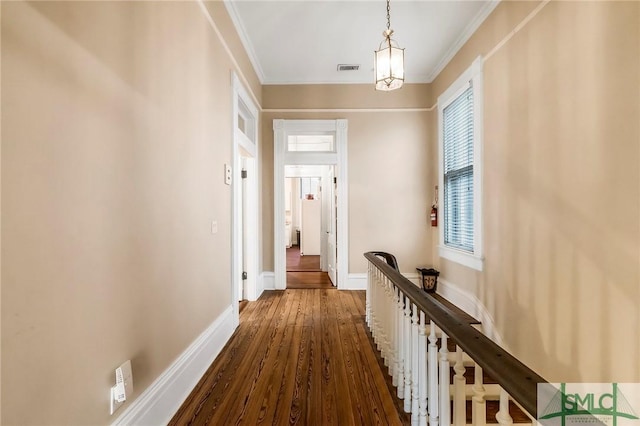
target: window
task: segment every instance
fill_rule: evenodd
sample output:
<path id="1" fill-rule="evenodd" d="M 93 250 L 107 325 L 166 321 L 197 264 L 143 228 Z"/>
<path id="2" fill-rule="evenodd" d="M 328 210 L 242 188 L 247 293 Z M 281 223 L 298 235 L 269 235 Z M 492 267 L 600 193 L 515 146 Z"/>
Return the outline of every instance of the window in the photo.
<path id="1" fill-rule="evenodd" d="M 313 196 L 313 199 L 318 199 L 319 197 L 320 178 L 300 178 L 300 199 L 306 199 L 309 195 Z"/>
<path id="2" fill-rule="evenodd" d="M 446 245 L 472 253 L 474 252 L 473 232 L 474 228 L 473 215 L 473 179 L 474 171 L 473 138 L 474 134 L 473 117 L 473 88 L 470 83 L 465 91 L 461 94 L 443 110 L 443 151 L 444 173 L 444 211 L 445 216 L 444 241 Z"/>
<path id="3" fill-rule="evenodd" d="M 441 203 L 442 225 L 440 231 L 440 256 L 482 271 L 481 206 L 481 181 L 482 165 L 481 161 L 482 111 L 482 59 L 478 58 L 468 70 L 446 91 L 438 98 L 440 161 L 440 186 L 443 190 L 443 198 Z"/>
<path id="4" fill-rule="evenodd" d="M 288 135 L 287 151 L 325 152 L 335 152 L 334 139 L 334 135 Z"/>

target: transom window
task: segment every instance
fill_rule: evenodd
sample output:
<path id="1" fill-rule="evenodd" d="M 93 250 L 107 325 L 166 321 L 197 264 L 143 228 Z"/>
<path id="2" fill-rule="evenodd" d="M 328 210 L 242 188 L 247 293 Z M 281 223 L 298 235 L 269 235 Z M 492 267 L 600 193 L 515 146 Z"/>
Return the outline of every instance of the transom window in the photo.
<path id="1" fill-rule="evenodd" d="M 289 135 L 287 142 L 287 150 L 299 152 L 299 151 L 314 152 L 335 152 L 334 137 L 333 135 L 328 134 L 326 135 Z"/>

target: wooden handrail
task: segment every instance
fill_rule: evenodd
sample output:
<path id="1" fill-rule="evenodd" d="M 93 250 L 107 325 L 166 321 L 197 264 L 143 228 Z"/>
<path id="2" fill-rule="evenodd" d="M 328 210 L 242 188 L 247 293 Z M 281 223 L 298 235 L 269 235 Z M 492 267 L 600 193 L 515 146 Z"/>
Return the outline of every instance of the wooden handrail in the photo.
<path id="1" fill-rule="evenodd" d="M 537 383 L 548 383 L 540 376 L 464 320 L 460 319 L 456 313 L 440 302 L 423 291 L 377 256 L 373 251 L 364 254 L 365 258 L 378 269 L 397 287 L 431 320 L 459 346 L 485 371 L 500 384 L 500 386 L 532 416 L 537 419 Z"/>

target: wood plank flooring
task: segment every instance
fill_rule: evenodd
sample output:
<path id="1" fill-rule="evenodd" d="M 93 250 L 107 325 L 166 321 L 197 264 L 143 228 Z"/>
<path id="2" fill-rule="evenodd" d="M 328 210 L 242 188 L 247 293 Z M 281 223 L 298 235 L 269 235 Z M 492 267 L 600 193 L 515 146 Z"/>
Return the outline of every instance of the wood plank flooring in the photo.
<path id="1" fill-rule="evenodd" d="M 288 290 L 282 291 L 266 291 L 258 301 L 248 303 L 241 315 L 240 325 L 228 343 L 171 421 L 170 425 L 230 425 L 235 424 L 262 425 L 330 425 L 398 425 L 403 424 L 369 339 L 364 320 L 364 305 L 365 293 L 361 291 L 337 291 L 332 289 Z"/>
<path id="2" fill-rule="evenodd" d="M 330 280 L 327 272 L 286 272 L 286 283 L 287 289 L 328 289 L 335 288 Z"/>
<path id="3" fill-rule="evenodd" d="M 312 271 L 321 271 L 320 264 L 320 255 L 309 255 L 301 256 L 299 246 L 293 246 L 286 249 L 286 263 L 287 271 L 293 272 Z"/>

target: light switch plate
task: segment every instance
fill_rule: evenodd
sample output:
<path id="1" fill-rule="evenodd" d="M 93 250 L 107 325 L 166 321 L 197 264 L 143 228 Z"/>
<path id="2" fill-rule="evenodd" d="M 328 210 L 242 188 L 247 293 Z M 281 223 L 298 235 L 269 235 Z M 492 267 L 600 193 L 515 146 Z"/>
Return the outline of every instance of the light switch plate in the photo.
<path id="1" fill-rule="evenodd" d="M 215 220 L 211 222 L 211 232 L 212 234 L 216 234 L 218 231 L 218 227 L 217 220 L 216 222 Z"/>
<path id="2" fill-rule="evenodd" d="M 232 169 L 230 165 L 226 164 L 224 165 L 225 169 L 225 184 L 227 185 L 231 185 L 232 181 Z"/>

